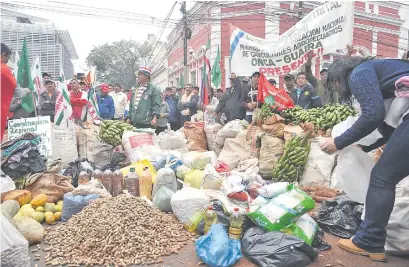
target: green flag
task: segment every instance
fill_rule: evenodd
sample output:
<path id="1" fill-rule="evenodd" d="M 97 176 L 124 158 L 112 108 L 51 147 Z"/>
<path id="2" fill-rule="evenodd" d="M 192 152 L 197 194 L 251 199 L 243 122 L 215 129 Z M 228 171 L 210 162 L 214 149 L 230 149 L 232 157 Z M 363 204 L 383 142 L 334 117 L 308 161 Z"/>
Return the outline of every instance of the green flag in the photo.
<path id="1" fill-rule="evenodd" d="M 185 86 L 183 73 L 182 72 L 179 80 L 179 85 L 180 87 L 184 87 Z"/>
<path id="2" fill-rule="evenodd" d="M 220 52 L 220 48 L 218 45 L 217 55 L 212 68 L 212 74 L 211 72 L 212 78 L 212 82 L 217 89 L 220 85 L 222 80 L 222 75 L 220 65 L 220 61 L 221 57 Z"/>
<path id="3" fill-rule="evenodd" d="M 18 65 L 17 82 L 22 88 L 28 88 L 33 92 L 34 92 L 34 88 L 33 81 L 31 75 L 31 71 L 29 63 L 28 52 L 27 47 L 26 40 L 24 39 L 22 51 L 19 63 Z M 22 98 L 22 104 L 21 102 L 22 108 L 23 108 L 28 112 L 30 113 L 34 111 L 33 95 L 32 94 L 34 93 L 31 93 Z"/>

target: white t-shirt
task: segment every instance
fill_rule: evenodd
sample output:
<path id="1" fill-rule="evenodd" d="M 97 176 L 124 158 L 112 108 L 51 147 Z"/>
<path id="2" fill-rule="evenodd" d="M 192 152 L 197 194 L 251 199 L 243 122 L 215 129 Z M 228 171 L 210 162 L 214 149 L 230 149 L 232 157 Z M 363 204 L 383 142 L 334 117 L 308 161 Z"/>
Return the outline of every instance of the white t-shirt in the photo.
<path id="1" fill-rule="evenodd" d="M 117 92 L 111 92 L 110 95 L 113 99 L 115 108 L 115 113 L 114 117 L 116 118 L 120 118 L 124 113 L 127 102 L 127 96 L 125 93 L 121 92 L 115 93 Z"/>

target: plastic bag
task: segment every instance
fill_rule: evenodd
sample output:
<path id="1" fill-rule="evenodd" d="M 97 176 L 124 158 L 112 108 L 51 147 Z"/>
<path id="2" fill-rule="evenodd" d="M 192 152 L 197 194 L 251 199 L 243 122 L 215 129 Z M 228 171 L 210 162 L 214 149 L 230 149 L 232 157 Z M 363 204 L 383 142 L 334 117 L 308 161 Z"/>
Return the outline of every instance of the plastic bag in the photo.
<path id="1" fill-rule="evenodd" d="M 141 176 L 143 171 L 145 167 L 148 167 L 149 171 L 152 175 L 152 181 L 155 182 L 157 174 L 155 168 L 149 160 L 145 159 L 144 160 L 140 160 L 133 163 L 131 165 L 121 169 L 124 178 L 125 177 L 126 177 L 130 171 L 131 166 L 132 167 L 136 169 L 135 170 L 139 178 Z"/>
<path id="2" fill-rule="evenodd" d="M 247 213 L 247 216 L 263 229 L 267 231 L 276 231 L 280 230 L 291 223 L 292 221 L 301 216 L 315 207 L 315 203 L 312 198 L 298 188 L 291 184 L 288 192 L 279 195 L 271 200 L 266 204 L 257 209 L 256 211 Z"/>
<path id="3" fill-rule="evenodd" d="M 1 214 L 1 236 L 0 240 L 1 248 L 1 267 L 30 267 L 29 245 L 27 240 L 23 237 L 11 223 Z"/>
<path id="4" fill-rule="evenodd" d="M 68 193 L 64 195 L 64 200 L 63 198 L 64 203 L 62 211 L 61 221 L 63 222 L 67 221 L 74 215 L 82 211 L 82 209 L 88 205 L 91 201 L 96 199 L 100 197 L 99 195 L 93 194 L 85 196 L 78 195 L 76 196 L 72 195 L 72 193 Z"/>
<path id="5" fill-rule="evenodd" d="M 235 201 L 226 196 L 224 193 L 219 190 L 207 189 L 203 189 L 200 191 L 202 191 L 213 201 L 217 200 L 218 201 L 223 205 L 223 209 L 226 213 L 230 213 L 229 214 L 233 212 L 235 208 L 239 208 L 239 213 L 244 217 L 248 208 L 249 207 L 247 202 Z"/>
<path id="6" fill-rule="evenodd" d="M 265 185 L 257 189 L 258 194 L 263 197 L 268 198 L 273 198 L 279 195 L 288 191 L 288 187 L 289 183 L 287 182 L 276 182 L 278 183 L 274 183 L 266 185 Z"/>
<path id="7" fill-rule="evenodd" d="M 291 235 L 279 232 L 265 232 L 261 229 L 257 227 L 251 227 L 244 235 L 241 242 L 242 244 L 244 254 L 247 256 L 260 267 L 301 267 L 309 265 L 318 256 L 314 249 L 298 238 Z"/>
<path id="8" fill-rule="evenodd" d="M 208 164 L 209 165 L 206 165 L 204 172 L 204 176 L 203 180 L 202 185 L 201 187 L 205 189 L 210 189 L 219 190 L 221 186 L 224 179 L 224 177 L 215 170 L 215 169 L 212 165 Z"/>
<path id="9" fill-rule="evenodd" d="M 355 117 L 349 116 L 346 120 L 341 122 L 334 126 L 331 133 L 331 138 L 335 138 L 341 135 L 353 126 L 354 124 L 358 119 L 358 117 Z M 371 133 L 357 142 L 356 143 L 364 146 L 368 146 L 373 144 L 374 143 L 379 139 L 383 137 L 382 136 L 377 129 L 375 131 Z"/>
<path id="10" fill-rule="evenodd" d="M 409 177 L 405 177 L 397 186 L 396 189 L 395 202 L 394 207 L 392 212 L 386 229 L 387 231 L 387 236 L 386 240 L 385 249 L 388 253 L 403 255 L 408 255 L 409 253 L 409 190 Z"/>
<path id="11" fill-rule="evenodd" d="M 196 240 L 196 253 L 204 263 L 211 267 L 227 267 L 232 266 L 242 257 L 240 240 L 235 240 L 229 239 L 226 231 L 222 224 L 213 224 L 207 234 L 203 236 Z"/>
<path id="12" fill-rule="evenodd" d="M 182 224 L 186 223 L 196 210 L 200 209 L 204 206 L 209 205 L 210 200 L 208 196 L 201 190 L 194 188 L 188 187 L 184 187 L 173 195 L 170 202 L 174 214 Z"/>
<path id="13" fill-rule="evenodd" d="M 311 142 L 311 150 L 308 156 L 308 160 L 305 167 L 303 174 L 300 178 L 299 185 L 307 185 L 313 183 L 319 183 L 324 186 L 328 186 L 331 180 L 331 176 L 334 168 L 335 162 L 335 155 L 330 155 L 322 151 L 318 142 Z"/>
<path id="14" fill-rule="evenodd" d="M 170 149 L 171 150 L 183 148 L 187 142 L 187 141 L 182 133 L 178 132 L 170 131 L 166 131 L 161 133 L 160 133 L 157 138 L 161 149 L 166 150 Z"/>
<path id="15" fill-rule="evenodd" d="M 355 234 L 359 227 L 362 221 L 361 218 L 363 207 L 362 205 L 356 202 L 349 199 L 344 195 L 338 197 L 331 201 L 324 201 L 321 205 L 318 211 L 315 216 L 315 220 L 324 231 L 332 234 L 339 237 L 347 239 L 351 238 Z"/>
<path id="16" fill-rule="evenodd" d="M 15 216 L 14 219 L 16 225 L 16 229 L 20 232 L 29 243 L 30 245 L 34 244 L 41 243 L 44 235 L 45 231 L 43 227 L 40 223 L 33 219 L 22 216 Z"/>
<path id="17" fill-rule="evenodd" d="M 176 174 L 177 178 L 184 180 L 187 173 L 191 172 L 193 170 L 185 165 L 180 165 L 182 166 L 178 166 L 176 170 Z"/>
<path id="18" fill-rule="evenodd" d="M 216 164 L 216 155 L 213 151 L 203 152 L 192 151 L 183 155 L 182 156 L 182 160 L 183 164 L 193 169 L 204 170 L 207 164 L 211 164 L 213 166 L 217 165 Z"/>
<path id="19" fill-rule="evenodd" d="M 230 194 L 244 191 L 245 190 L 245 186 L 243 183 L 243 178 L 239 176 L 233 175 L 227 177 L 222 183 L 221 189 L 219 189 L 227 196 Z"/>
<path id="20" fill-rule="evenodd" d="M 227 138 L 235 138 L 239 133 L 241 131 L 247 128 L 249 123 L 243 120 L 233 120 L 224 125 L 223 128 L 218 131 L 215 142 L 216 146 L 222 148 Z"/>
<path id="21" fill-rule="evenodd" d="M 142 159 L 152 159 L 145 156 L 151 156 L 155 153 L 156 156 L 161 149 L 155 146 L 155 135 L 154 130 L 148 129 L 140 129 L 136 131 L 124 131 L 122 137 L 122 144 L 125 150 L 128 154 L 129 158 L 132 162 L 135 162 Z M 148 154 L 149 150 L 153 153 L 150 155 Z"/>
<path id="22" fill-rule="evenodd" d="M 80 185 L 71 192 L 72 195 L 75 196 L 99 195 L 101 197 L 109 197 L 111 196 L 109 192 L 107 190 L 102 184 L 99 180 L 92 178 L 88 183 Z"/>
<path id="23" fill-rule="evenodd" d="M 17 189 L 16 188 L 14 181 L 8 176 L 4 175 L 1 175 L 0 180 L 0 189 L 1 193 L 4 193 L 10 191 Z"/>
<path id="24" fill-rule="evenodd" d="M 153 198 L 153 206 L 157 208 L 161 211 L 164 212 L 171 212 L 172 210 L 170 203 L 172 197 L 175 193 L 175 191 L 173 191 L 170 189 L 164 186 L 163 186 L 159 188 Z"/>
<path id="25" fill-rule="evenodd" d="M 156 180 L 155 181 L 153 187 L 152 193 L 152 197 L 154 197 L 158 190 L 162 187 L 166 187 L 171 190 L 171 191 L 176 192 L 177 188 L 176 176 L 174 171 L 172 169 L 168 168 L 163 168 L 158 171 Z"/>
<path id="26" fill-rule="evenodd" d="M 305 214 L 300 217 L 294 222 L 287 226 L 282 229 L 280 231 L 297 237 L 303 240 L 309 245 L 311 245 L 316 233 L 318 226 L 314 219 L 309 216 L 308 214 Z"/>
<path id="27" fill-rule="evenodd" d="M 198 170 L 193 170 L 185 174 L 184 181 L 185 183 L 190 185 L 190 186 L 198 189 L 201 188 L 204 176 L 204 171 Z"/>
<path id="28" fill-rule="evenodd" d="M 173 154 L 163 157 L 158 161 L 153 164 L 156 170 L 157 171 L 158 171 L 166 166 L 167 162 L 172 162 L 168 167 L 174 171 L 176 171 L 179 166 L 183 165 L 182 161 L 177 157 L 174 155 Z"/>
<path id="29" fill-rule="evenodd" d="M 332 246 L 325 241 L 323 240 L 325 232 L 319 227 L 317 227 L 317 230 L 314 239 L 312 243 L 312 247 L 313 247 L 319 250 L 319 251 L 323 251 L 328 250 L 332 248 Z"/>
<path id="30" fill-rule="evenodd" d="M 252 212 L 256 210 L 260 207 L 267 203 L 268 203 L 269 199 L 265 198 L 261 196 L 257 196 L 255 199 L 250 202 L 250 205 L 249 212 Z"/>
<path id="31" fill-rule="evenodd" d="M 370 174 L 375 164 L 374 160 L 367 153 L 363 152 L 360 148 L 354 146 L 350 146 L 342 150 L 338 158 L 337 166 L 335 170 L 337 180 L 339 184 L 338 186 L 346 193 L 351 200 L 361 203 L 365 203 L 366 194 L 369 186 Z"/>
<path id="32" fill-rule="evenodd" d="M 204 127 L 204 130 L 206 135 L 206 139 L 209 151 L 213 151 L 215 150 L 216 140 L 217 134 L 223 126 L 219 124 L 215 123 L 216 124 L 206 123 Z"/>

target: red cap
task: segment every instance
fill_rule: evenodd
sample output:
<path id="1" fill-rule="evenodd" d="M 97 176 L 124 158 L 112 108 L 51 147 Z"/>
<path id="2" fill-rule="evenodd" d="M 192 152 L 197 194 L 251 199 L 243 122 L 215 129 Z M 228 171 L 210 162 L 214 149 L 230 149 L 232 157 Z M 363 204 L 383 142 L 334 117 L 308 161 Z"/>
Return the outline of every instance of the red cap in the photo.
<path id="1" fill-rule="evenodd" d="M 108 93 L 110 90 L 108 85 L 107 84 L 103 84 L 100 86 L 101 92 L 106 93 Z"/>
<path id="2" fill-rule="evenodd" d="M 239 208 L 234 208 L 234 211 L 238 212 L 239 210 Z"/>

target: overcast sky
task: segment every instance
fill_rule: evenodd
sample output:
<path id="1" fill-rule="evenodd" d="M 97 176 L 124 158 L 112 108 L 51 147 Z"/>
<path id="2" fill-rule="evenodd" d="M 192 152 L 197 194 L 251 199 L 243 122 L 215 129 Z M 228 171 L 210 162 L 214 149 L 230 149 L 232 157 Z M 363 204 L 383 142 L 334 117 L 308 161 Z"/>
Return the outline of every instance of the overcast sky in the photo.
<path id="1" fill-rule="evenodd" d="M 97 18 L 55 13 L 42 11 L 25 9 L 20 11 L 33 15 L 48 19 L 61 29 L 69 31 L 80 60 L 75 65 L 84 65 L 84 60 L 94 46 L 110 43 L 123 39 L 131 39 L 142 42 L 146 40 L 148 34 L 154 34 L 159 36 L 162 27 L 155 26 L 141 25 L 134 22 L 121 22 L 105 19 L 101 14 L 101 19 Z M 159 0 L 144 1 L 116 0 L 112 1 L 90 0 L 59 0 L 62 2 L 78 5 L 91 6 L 99 8 L 105 8 L 147 15 L 163 19 L 167 16 L 175 1 L 170 0 L 158 1 Z M 182 16 L 180 10 L 180 3 L 176 3 L 171 19 L 180 19 Z M 168 27 L 163 34 L 161 40 L 165 41 L 168 34 L 172 30 Z M 36 0 L 36 3 L 50 5 L 56 5 L 45 0 Z M 188 11 L 194 5 L 194 1 L 187 4 Z M 71 6 L 67 6 L 71 10 L 77 7 Z M 33 2 L 27 0 L 17 2 Z M 78 6 L 77 10 L 85 10 Z"/>

